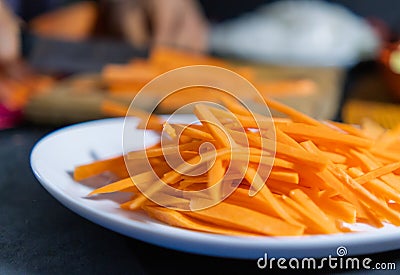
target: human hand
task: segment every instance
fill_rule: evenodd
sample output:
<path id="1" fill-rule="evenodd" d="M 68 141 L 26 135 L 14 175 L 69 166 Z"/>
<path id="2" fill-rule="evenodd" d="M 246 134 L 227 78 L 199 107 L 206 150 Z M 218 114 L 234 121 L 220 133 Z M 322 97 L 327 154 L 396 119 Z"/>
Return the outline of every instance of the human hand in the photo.
<path id="1" fill-rule="evenodd" d="M 207 50 L 208 38 L 208 24 L 196 0 L 140 0 L 132 1 L 127 0 L 124 5 L 120 5 L 119 12 L 119 17 L 121 30 L 126 39 L 132 44 L 136 46 L 163 45 L 178 47 L 196 51 L 203 51 Z"/>
<path id="2" fill-rule="evenodd" d="M 1 39 L 0 48 L 0 64 L 7 64 L 12 62 L 18 59 L 19 55 L 20 45 L 19 31 L 18 20 L 14 14 L 10 10 L 2 0 L 0 0 L 0 41 Z"/>

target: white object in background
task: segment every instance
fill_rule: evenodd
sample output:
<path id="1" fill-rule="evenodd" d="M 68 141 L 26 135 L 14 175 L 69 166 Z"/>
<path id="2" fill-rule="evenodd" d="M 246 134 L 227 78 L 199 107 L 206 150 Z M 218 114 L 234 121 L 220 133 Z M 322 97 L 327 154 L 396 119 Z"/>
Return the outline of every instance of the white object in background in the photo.
<path id="1" fill-rule="evenodd" d="M 229 55 L 264 62 L 293 65 L 330 66 L 347 66 L 355 63 L 361 59 L 374 56 L 378 49 L 380 42 L 378 37 L 367 22 L 342 6 L 321 1 L 281 1 L 269 4 L 254 12 L 234 20 L 214 26 L 211 31 L 210 48 L 218 54 Z"/>

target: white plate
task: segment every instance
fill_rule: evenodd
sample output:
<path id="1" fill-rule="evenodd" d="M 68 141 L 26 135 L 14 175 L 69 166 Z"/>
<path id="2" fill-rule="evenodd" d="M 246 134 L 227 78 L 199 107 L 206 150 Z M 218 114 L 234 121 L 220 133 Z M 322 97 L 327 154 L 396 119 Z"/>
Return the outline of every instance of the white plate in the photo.
<path id="1" fill-rule="evenodd" d="M 332 235 L 322 235 L 302 237 L 237 237 L 209 234 L 172 227 L 158 222 L 139 212 L 131 212 L 120 209 L 118 203 L 110 200 L 96 200 L 85 198 L 91 189 L 74 181 L 69 174 L 75 166 L 93 161 L 93 154 L 101 158 L 122 154 L 122 139 L 123 119 L 106 119 L 71 126 L 57 131 L 43 138 L 34 148 L 31 155 L 31 165 L 35 175 L 47 191 L 64 205 L 73 211 L 91 221 L 109 229 L 130 237 L 154 244 L 178 250 L 215 256 L 249 259 L 256 259 L 268 252 L 268 257 L 321 257 L 336 256 L 336 249 L 340 246 L 346 247 L 348 255 L 358 255 L 400 249 L 400 228 L 394 227 L 373 230 L 368 232 Z M 143 132 L 135 129 L 139 147 L 143 145 Z"/>

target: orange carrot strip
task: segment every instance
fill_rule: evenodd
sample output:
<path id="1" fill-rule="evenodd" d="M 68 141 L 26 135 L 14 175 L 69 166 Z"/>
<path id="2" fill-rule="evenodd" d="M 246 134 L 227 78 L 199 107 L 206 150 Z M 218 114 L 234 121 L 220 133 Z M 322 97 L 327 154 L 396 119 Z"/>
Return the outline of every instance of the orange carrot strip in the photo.
<path id="1" fill-rule="evenodd" d="M 375 160 L 372 155 L 370 155 L 368 151 L 363 151 L 362 153 L 358 151 L 352 149 L 351 148 L 350 153 L 359 160 L 361 165 L 363 165 L 364 169 L 365 170 L 370 171 L 378 168 L 382 165 Z M 388 173 L 386 174 L 381 176 L 381 179 L 392 188 L 400 192 L 400 180 L 396 178 L 394 174 L 392 173 Z"/>
<path id="2" fill-rule="evenodd" d="M 265 206 L 267 202 L 266 202 L 264 197 L 259 193 L 258 193 L 254 196 L 250 197 L 248 194 L 248 188 L 245 188 L 241 186 L 239 186 L 233 193 L 224 200 L 224 202 L 241 206 L 245 205 L 248 208 L 261 213 L 279 218 L 275 212 L 270 208 Z"/>
<path id="3" fill-rule="evenodd" d="M 126 168 L 123 156 L 115 157 L 103 160 L 97 161 L 87 164 L 75 167 L 73 176 L 75 181 L 81 181 L 92 176 L 97 175 L 106 171 L 110 171 L 116 175 L 120 178 L 124 178 L 129 176 L 128 172 Z"/>
<path id="4" fill-rule="evenodd" d="M 291 217 L 284 211 L 282 207 L 273 195 L 271 191 L 260 177 L 256 170 L 250 167 L 246 170 L 245 178 L 249 183 L 257 188 L 260 188 L 259 192 L 262 197 L 266 200 L 266 207 L 269 207 L 276 215 L 284 220 L 289 222 L 295 224 L 295 220 Z M 253 189 L 253 194 L 250 189 L 249 191 L 249 195 L 254 196 L 255 194 Z"/>
<path id="5" fill-rule="evenodd" d="M 291 136 L 295 137 L 299 137 L 313 140 L 315 142 L 330 142 L 352 146 L 359 147 L 368 148 L 373 145 L 373 141 L 368 139 L 362 138 L 356 136 L 344 134 L 341 133 L 325 127 L 318 127 L 310 125 L 298 123 L 292 123 L 289 125 L 283 125 L 279 126 L 279 129 Z"/>
<path id="6" fill-rule="evenodd" d="M 233 113 L 235 114 L 239 114 L 244 116 L 248 116 L 252 117 L 252 113 L 243 106 L 235 99 L 231 96 L 226 94 L 222 94 L 224 95 L 221 95 L 220 99 L 228 109 L 229 110 Z"/>
<path id="7" fill-rule="evenodd" d="M 294 225 L 276 218 L 242 207 L 235 205 L 222 202 L 214 206 L 200 211 L 190 212 L 186 212 L 187 215 L 213 224 L 224 226 L 230 228 L 271 236 L 292 236 L 301 235 L 304 229 L 302 226 Z"/>
<path id="8" fill-rule="evenodd" d="M 302 122 L 306 123 L 310 125 L 327 127 L 320 122 L 296 110 L 290 107 L 272 99 L 264 96 L 264 100 L 266 104 L 267 104 L 269 108 L 277 110 L 277 111 L 287 115 L 295 122 Z"/>
<path id="9" fill-rule="evenodd" d="M 143 209 L 152 217 L 165 223 L 173 226 L 185 228 L 193 230 L 206 232 L 226 235 L 241 236 L 246 236 L 259 235 L 246 231 L 234 230 L 227 227 L 218 226 L 195 219 L 189 217 L 184 213 L 180 212 L 170 209 L 162 207 L 154 206 L 144 206 Z"/>
<path id="10" fill-rule="evenodd" d="M 200 104 L 195 107 L 194 111 L 197 116 L 203 121 L 205 121 L 205 124 L 215 139 L 219 141 L 222 146 L 230 148 L 231 147 L 236 148 L 238 146 L 229 134 L 222 131 L 223 126 L 213 114 L 209 111 L 205 105 L 200 105 Z M 245 170 L 245 177 L 248 182 L 257 190 L 261 188 L 261 194 L 266 197 L 270 205 L 270 207 L 274 209 L 279 216 L 288 221 L 292 220 L 283 210 L 280 206 L 275 200 L 271 193 L 265 185 L 263 181 L 258 174 L 257 171 L 250 167 Z M 245 169 L 243 166 L 239 169 Z"/>
<path id="11" fill-rule="evenodd" d="M 346 132 L 349 134 L 363 138 L 364 138 L 368 137 L 361 130 L 357 128 L 352 125 L 341 123 L 333 121 L 327 121 L 326 123 L 329 125 L 333 125 Z"/>
<path id="12" fill-rule="evenodd" d="M 362 175 L 355 179 L 358 183 L 362 184 L 376 178 L 380 177 L 396 170 L 400 168 L 400 162 L 393 162 L 395 163 L 391 163 L 385 166 L 380 167 L 370 171 Z"/>
<path id="13" fill-rule="evenodd" d="M 322 211 L 336 219 L 339 219 L 351 224 L 355 223 L 356 221 L 356 209 L 352 204 L 345 201 L 334 200 L 329 198 L 324 197 L 326 198 L 321 198 L 316 200 L 315 202 L 319 207 Z"/>
<path id="14" fill-rule="evenodd" d="M 213 137 L 218 143 L 221 147 L 226 147 L 230 148 L 230 147 L 234 146 L 234 141 L 230 139 L 229 138 L 225 132 L 223 131 L 224 127 L 221 123 L 210 111 L 206 106 L 202 104 L 199 104 L 195 106 L 194 111 L 195 114 L 208 129 Z"/>
<path id="15" fill-rule="evenodd" d="M 368 208 L 364 207 L 357 196 L 357 192 L 348 192 L 352 190 L 340 180 L 337 177 L 334 172 L 329 169 L 322 171 L 315 174 L 325 180 L 326 184 L 328 184 L 331 188 L 335 190 L 344 198 L 355 206 L 357 210 L 357 215 L 363 217 L 373 217 L 373 214 L 369 213 Z M 321 157 L 323 157 L 320 150 L 310 141 L 300 143 L 308 151 L 313 152 Z M 335 169 L 340 169 L 331 162 L 328 167 L 335 167 Z"/>
<path id="16" fill-rule="evenodd" d="M 275 129 L 276 133 L 276 138 L 277 142 L 282 142 L 280 143 L 285 144 L 293 147 L 300 150 L 304 151 L 304 148 L 296 141 L 285 133 L 278 127 Z"/>
<path id="17" fill-rule="evenodd" d="M 338 168 L 334 167 L 329 167 L 330 170 L 335 173 L 335 176 L 339 179 L 353 192 L 360 198 L 360 200 L 364 202 L 378 213 L 384 217 L 394 225 L 400 225 L 400 214 L 395 212 L 391 209 L 385 204 L 384 204 L 372 194 L 361 185 L 354 180 L 344 171 Z"/>
<path id="18" fill-rule="evenodd" d="M 305 208 L 305 207 L 289 197 L 284 195 L 282 198 L 287 208 L 292 209 L 288 212 L 295 212 L 299 217 L 300 215 L 301 222 L 306 226 L 305 231 L 305 233 L 318 234 L 336 233 L 339 231 L 335 228 L 331 228 L 329 227 L 327 228 L 326 224 L 324 224 L 315 216 L 311 215 L 308 213 L 309 209 Z M 331 223 L 330 221 L 329 224 Z"/>
<path id="19" fill-rule="evenodd" d="M 368 179 L 368 176 L 366 181 L 359 181 L 360 176 L 362 180 L 362 177 L 367 174 L 365 174 L 360 170 L 354 167 L 351 167 L 348 172 L 351 176 L 355 177 L 355 181 L 362 185 L 371 192 L 375 194 L 377 196 L 384 196 L 385 198 L 393 200 L 397 202 L 400 202 L 400 194 L 395 190 L 390 187 L 383 182 L 375 178 L 372 178 Z"/>
<path id="20" fill-rule="evenodd" d="M 181 132 L 182 135 L 186 135 L 191 137 L 191 138 L 209 141 L 214 140 L 214 138 L 207 132 L 203 129 L 201 129 L 198 127 L 192 127 L 195 125 L 187 125 L 189 126 L 178 124 L 170 124 L 170 126 L 179 132 Z"/>
<path id="21" fill-rule="evenodd" d="M 293 162 L 288 161 L 275 157 L 274 160 L 273 166 L 276 167 L 284 168 L 289 169 L 294 169 L 295 165 Z"/>
<path id="22" fill-rule="evenodd" d="M 289 193 L 289 197 L 297 203 L 302 206 L 305 211 L 302 213 L 307 216 L 311 220 L 319 224 L 324 233 L 335 233 L 339 232 L 335 225 L 323 212 L 304 192 L 299 189 L 295 189 Z"/>
<path id="23" fill-rule="evenodd" d="M 229 127 L 240 128 L 248 128 L 265 129 L 269 129 L 274 126 L 273 121 L 275 121 L 271 118 L 266 117 L 258 114 L 254 114 L 254 116 L 247 116 L 239 114 L 234 114 L 224 110 L 212 107 L 208 107 L 211 113 L 221 121 L 221 123 L 228 123 L 232 125 Z"/>
<path id="24" fill-rule="evenodd" d="M 214 163 L 212 167 L 210 169 L 208 173 L 208 178 L 207 187 L 210 188 L 214 185 L 220 183 L 224 180 L 224 176 L 226 171 L 221 158 L 216 158 Z M 221 188 L 217 188 L 216 186 L 211 190 L 213 190 L 210 195 L 212 200 L 214 201 L 218 201 L 222 196 L 221 192 Z"/>
<path id="25" fill-rule="evenodd" d="M 346 163 L 347 159 L 346 156 L 341 155 L 337 153 L 325 151 L 321 151 L 321 154 L 325 156 L 325 157 L 331 161 L 336 164 L 342 164 Z"/>
<path id="26" fill-rule="evenodd" d="M 200 146 L 204 142 L 200 141 L 194 141 L 192 142 L 178 145 L 178 146 L 174 145 L 174 144 L 169 146 L 167 145 L 158 148 L 154 148 L 136 151 L 129 152 L 127 155 L 127 159 L 143 159 L 156 157 L 169 155 L 171 154 L 175 154 L 179 152 L 188 151 L 198 151 Z"/>
<path id="27" fill-rule="evenodd" d="M 396 152 L 392 152 L 387 150 L 383 150 L 378 148 L 374 148 L 374 147 L 370 149 L 371 153 L 376 156 L 381 158 L 386 159 L 390 161 L 398 161 L 400 157 L 398 153 Z"/>
<path id="28" fill-rule="evenodd" d="M 123 190 L 127 188 L 135 187 L 135 186 L 132 179 L 130 178 L 126 178 L 121 180 L 107 185 L 99 188 L 91 192 L 88 196 L 90 196 L 98 194 L 110 193 L 117 192 Z"/>
<path id="29" fill-rule="evenodd" d="M 132 116 L 137 117 L 141 120 L 138 126 L 139 129 L 144 129 L 160 131 L 162 130 L 162 126 L 164 122 L 162 118 L 153 114 L 149 114 L 144 111 L 136 109 L 135 110 L 131 109 L 128 110 L 129 106 L 120 103 L 112 100 L 105 99 L 102 103 L 101 108 L 102 112 L 107 115 L 112 116 Z"/>
<path id="30" fill-rule="evenodd" d="M 374 147 L 375 148 L 379 150 L 387 149 L 389 146 L 399 140 L 400 128 L 400 127 L 397 127 L 397 129 L 388 130 L 386 131 L 377 138 Z"/>
<path id="31" fill-rule="evenodd" d="M 275 168 L 273 168 L 269 176 L 270 179 L 278 180 L 283 182 L 288 183 L 298 184 L 299 182 L 299 177 L 298 173 L 293 171 L 280 169 L 279 170 Z"/>
<path id="32" fill-rule="evenodd" d="M 288 195 L 290 192 L 291 191 L 295 189 L 300 189 L 307 194 L 313 192 L 313 190 L 311 190 L 311 188 L 301 186 L 295 183 L 291 183 L 279 181 L 275 180 L 271 178 L 268 178 L 268 180 L 266 182 L 267 185 L 273 193 L 276 193 L 284 195 Z"/>
<path id="33" fill-rule="evenodd" d="M 126 116 L 128 110 L 128 106 L 123 105 L 110 100 L 103 100 L 102 104 L 101 105 L 101 110 L 105 115 L 110 116 L 122 117 Z"/>
<path id="34" fill-rule="evenodd" d="M 276 147 L 276 152 L 277 156 L 289 161 L 302 163 L 306 163 L 311 166 L 321 170 L 325 168 L 327 164 L 325 160 L 318 159 L 315 155 L 305 151 L 301 150 L 280 142 L 274 142 L 274 141 L 251 134 L 245 134 L 237 131 L 231 130 L 227 130 L 230 134 L 234 139 L 234 140 L 240 144 L 246 145 L 246 140 L 252 146 L 259 148 L 267 148 L 272 149 Z"/>

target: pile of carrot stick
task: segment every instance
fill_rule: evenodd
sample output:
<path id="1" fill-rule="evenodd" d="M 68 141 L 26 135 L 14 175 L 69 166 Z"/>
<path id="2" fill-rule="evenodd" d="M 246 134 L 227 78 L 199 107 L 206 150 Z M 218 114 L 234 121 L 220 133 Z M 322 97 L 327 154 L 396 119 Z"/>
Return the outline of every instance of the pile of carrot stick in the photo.
<path id="1" fill-rule="evenodd" d="M 161 117 L 153 116 L 147 123 L 146 128 L 161 133 L 162 129 L 174 139 L 174 133 L 180 132 L 177 149 L 185 161 L 182 167 L 188 170 L 208 160 L 200 158 L 199 147 L 203 142 L 212 143 L 217 153 L 215 160 L 205 173 L 194 176 L 182 174 L 170 167 L 166 161 L 169 148 L 162 148 L 160 144 L 122 156 L 93 162 L 76 167 L 73 178 L 77 181 L 84 181 L 106 172 L 114 174 L 117 180 L 92 191 L 89 196 L 119 192 L 131 192 L 133 197 L 120 206 L 127 211 L 145 211 L 149 216 L 169 225 L 208 233 L 244 236 L 298 236 L 316 234 L 330 234 L 352 232 L 352 224 L 363 223 L 379 229 L 387 224 L 400 226 L 400 149 L 400 127 L 390 130 L 377 129 L 367 125 L 361 127 L 330 121 L 318 121 L 272 99 L 264 98 L 268 107 L 286 115 L 285 118 L 273 119 L 252 113 L 236 100 L 226 98 L 221 101 L 225 110 L 202 104 L 195 105 L 194 112 L 201 123 L 193 125 L 166 123 Z M 133 172 L 125 166 L 124 159 L 138 160 L 145 156 L 160 180 L 178 190 L 192 191 L 205 189 L 221 181 L 230 165 L 229 152 L 236 149 L 235 154 L 240 155 L 243 149 L 248 149 L 249 161 L 244 168 L 240 162 L 233 163 L 243 174 L 237 187 L 229 196 L 216 205 L 195 211 L 183 211 L 159 205 L 148 198 L 138 188 L 139 182 L 146 182 L 150 189 L 154 183 L 148 180 L 148 171 Z M 269 177 L 264 180 L 260 175 L 265 167 L 270 167 Z M 189 203 L 184 196 L 170 199 L 175 202 Z M 251 194 L 251 186 L 258 186 L 258 192 Z M 126 111 L 115 109 L 123 115 Z M 263 152 L 267 157 L 259 157 Z"/>
<path id="2" fill-rule="evenodd" d="M 226 61 L 226 60 L 208 55 L 162 46 L 156 46 L 150 52 L 148 58 L 136 58 L 125 64 L 110 64 L 105 66 L 101 73 L 101 78 L 110 96 L 122 102 L 126 101 L 130 102 L 135 95 L 148 83 L 155 78 L 171 70 L 187 66 L 198 65 L 206 65 L 222 67 L 235 72 L 248 80 L 257 88 L 259 92 L 269 97 L 306 97 L 315 94 L 318 89 L 317 85 L 313 80 L 305 78 L 291 79 L 266 79 L 260 75 L 255 67 Z M 192 89 L 191 93 L 180 93 L 175 96 L 167 98 L 160 104 L 159 109 L 167 113 L 180 107 L 190 102 L 203 100 L 204 94 L 204 89 Z M 213 93 L 210 93 L 206 96 L 211 100 L 217 100 Z M 106 115 L 111 115 L 106 106 L 103 110 Z M 245 94 L 240 95 L 245 97 Z"/>

